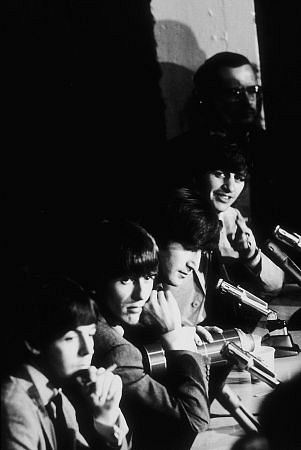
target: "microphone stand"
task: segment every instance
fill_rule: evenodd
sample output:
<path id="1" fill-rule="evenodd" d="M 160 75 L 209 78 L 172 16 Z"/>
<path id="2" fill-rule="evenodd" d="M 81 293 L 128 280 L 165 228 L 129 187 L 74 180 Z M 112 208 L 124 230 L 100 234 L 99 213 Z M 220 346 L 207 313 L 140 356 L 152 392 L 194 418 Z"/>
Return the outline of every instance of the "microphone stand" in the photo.
<path id="1" fill-rule="evenodd" d="M 221 290 L 222 293 L 226 293 L 232 295 L 241 302 L 251 307 L 267 317 L 267 328 L 269 332 L 266 336 L 263 337 L 262 341 L 265 345 L 275 347 L 275 357 L 296 356 L 300 351 L 299 346 L 293 342 L 292 336 L 287 331 L 286 321 L 282 320 L 279 320 L 277 313 L 268 307 L 268 304 L 258 297 L 239 286 L 234 286 L 220 278 L 217 284 L 217 289 Z M 270 333 L 282 329 L 278 334 L 270 334 Z"/>
<path id="2" fill-rule="evenodd" d="M 271 387 L 274 388 L 281 383 L 270 369 L 259 359 L 250 353 L 244 350 L 232 341 L 224 345 L 220 351 L 221 355 L 231 363 L 236 365 L 240 368 L 246 370 L 256 377 L 263 381 Z M 235 393 L 231 389 L 228 385 L 224 384 L 219 390 L 216 395 L 216 398 L 224 408 L 228 410 L 230 413 L 242 427 L 247 432 L 260 432 L 260 424 L 252 414 L 247 409 L 243 404 L 240 397 Z"/>
<path id="3" fill-rule="evenodd" d="M 301 252 L 301 236 L 295 232 L 291 233 L 280 227 L 280 225 L 277 225 L 273 233 L 274 235 L 280 242 L 292 247 L 299 252 Z M 292 330 L 301 328 L 301 308 L 299 308 L 293 315 L 290 319 L 288 325 Z"/>
<path id="4" fill-rule="evenodd" d="M 226 409 L 246 432 L 258 432 L 260 429 L 260 424 L 252 414 L 247 409 L 243 404 L 240 397 L 227 385 L 225 383 L 216 394 L 216 398 L 221 405 Z"/>
<path id="5" fill-rule="evenodd" d="M 271 387 L 274 388 L 281 383 L 276 377 L 273 371 L 270 370 L 261 360 L 257 358 L 249 352 L 243 350 L 233 342 L 224 345 L 221 352 L 228 360 L 235 363 L 240 368 L 246 370 L 256 377 L 263 381 Z"/>

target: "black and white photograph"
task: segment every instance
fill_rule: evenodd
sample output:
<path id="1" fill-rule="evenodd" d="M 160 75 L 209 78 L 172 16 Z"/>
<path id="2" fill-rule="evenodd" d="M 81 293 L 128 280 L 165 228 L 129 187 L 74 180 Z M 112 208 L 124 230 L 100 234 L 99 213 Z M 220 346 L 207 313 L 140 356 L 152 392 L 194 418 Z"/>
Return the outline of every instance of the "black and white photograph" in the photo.
<path id="1" fill-rule="evenodd" d="M 3 450 L 242 450 L 300 450 L 301 358 L 301 169 L 299 152 L 301 127 L 301 4 L 296 0 L 287 3 L 268 0 L 8 0 L 3 7 L 2 96 L 2 218 L 5 292 L 2 299 L 1 446 Z"/>

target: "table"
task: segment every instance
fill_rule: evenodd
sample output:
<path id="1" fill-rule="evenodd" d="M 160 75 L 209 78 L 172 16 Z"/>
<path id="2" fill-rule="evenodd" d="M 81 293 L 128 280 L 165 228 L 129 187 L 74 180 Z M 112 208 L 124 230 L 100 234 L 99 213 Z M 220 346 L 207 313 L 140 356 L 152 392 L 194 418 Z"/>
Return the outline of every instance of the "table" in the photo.
<path id="1" fill-rule="evenodd" d="M 191 450 L 230 450 L 233 445 L 244 433 L 242 428 L 226 409 L 225 410 L 215 399 L 211 406 L 211 422 L 209 430 L 199 434 L 195 440 Z M 241 371 L 235 368 L 229 375 L 226 382 L 235 393 L 239 395 L 245 407 L 256 417 L 262 401 L 267 394 L 272 391 L 272 388 L 262 381 L 256 383 L 252 383 L 250 374 L 246 371 Z M 288 320 L 295 311 L 301 307 L 301 288 L 294 285 L 288 285 L 282 290 L 281 294 L 274 298 L 270 305 L 271 309 L 275 310 L 278 314 L 279 319 Z M 301 371 L 301 352 L 296 356 L 283 357 L 275 359 L 275 374 L 280 381 L 284 381 L 293 377 L 296 373 Z M 301 330 L 289 331 L 292 337 L 294 343 L 298 344 L 301 349 Z M 254 333 L 262 335 L 266 332 L 263 319 L 258 325 Z"/>

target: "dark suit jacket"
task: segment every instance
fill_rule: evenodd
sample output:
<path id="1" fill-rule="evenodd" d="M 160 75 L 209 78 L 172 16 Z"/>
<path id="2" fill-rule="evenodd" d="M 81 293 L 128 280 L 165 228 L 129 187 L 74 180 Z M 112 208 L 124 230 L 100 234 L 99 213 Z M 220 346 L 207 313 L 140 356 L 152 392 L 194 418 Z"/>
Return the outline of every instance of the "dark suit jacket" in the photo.
<path id="1" fill-rule="evenodd" d="M 167 373 L 163 380 L 157 381 L 145 372 L 142 354 L 138 348 L 107 324 L 105 320 L 101 319 L 98 324 L 97 332 L 95 340 L 95 350 L 93 364 L 107 366 L 115 362 L 118 366 L 115 372 L 119 374 L 123 381 L 122 411 L 123 411 L 130 429 L 133 433 L 133 448 L 138 450 L 169 450 L 181 450 L 190 448 L 197 433 L 207 429 L 209 424 L 208 377 L 208 367 L 201 355 L 187 351 L 166 351 L 167 363 Z"/>

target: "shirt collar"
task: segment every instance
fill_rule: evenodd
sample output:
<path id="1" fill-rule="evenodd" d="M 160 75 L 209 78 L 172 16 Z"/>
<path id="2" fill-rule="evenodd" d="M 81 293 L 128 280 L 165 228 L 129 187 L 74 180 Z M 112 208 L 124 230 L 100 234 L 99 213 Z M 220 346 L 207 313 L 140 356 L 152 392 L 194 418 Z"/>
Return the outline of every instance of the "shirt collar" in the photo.
<path id="1" fill-rule="evenodd" d="M 226 212 L 222 212 L 218 214 L 218 216 L 219 222 L 222 228 L 224 227 L 224 223 L 225 217 L 224 219 L 225 213 Z"/>
<path id="2" fill-rule="evenodd" d="M 61 388 L 58 389 L 53 386 L 49 380 L 38 368 L 28 364 L 27 363 L 26 367 L 33 381 L 42 401 L 45 406 L 59 393 L 61 393 Z"/>

